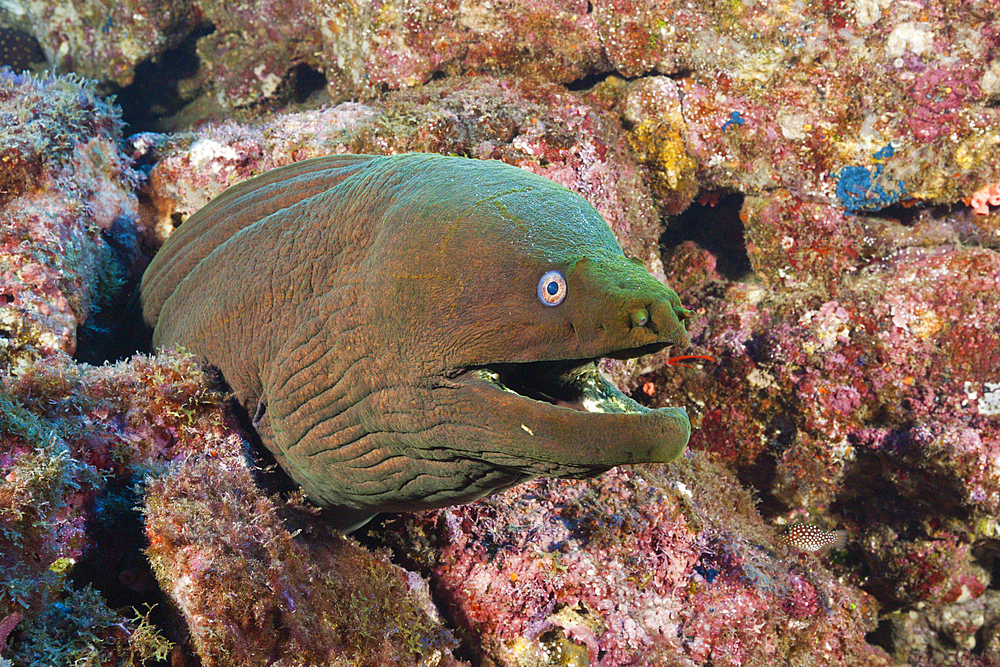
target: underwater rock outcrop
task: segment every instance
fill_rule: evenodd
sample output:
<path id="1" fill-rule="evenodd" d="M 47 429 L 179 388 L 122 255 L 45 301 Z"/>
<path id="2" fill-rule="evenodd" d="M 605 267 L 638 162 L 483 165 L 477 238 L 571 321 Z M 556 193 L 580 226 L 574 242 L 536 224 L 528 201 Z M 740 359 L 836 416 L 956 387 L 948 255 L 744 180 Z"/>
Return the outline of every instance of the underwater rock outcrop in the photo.
<path id="1" fill-rule="evenodd" d="M 92 85 L 73 77 L 38 78 L 0 69 L 0 221 L 0 370 L 17 373 L 55 352 L 75 353 L 79 328 L 141 268 L 139 246 L 141 228 L 134 189 L 138 176 L 116 149 L 122 127 L 115 107 L 97 97 Z"/>
<path id="2" fill-rule="evenodd" d="M 603 369 L 649 405 L 684 404 L 695 422 L 692 457 L 671 468 L 583 483 L 539 483 L 481 504 L 391 521 L 370 539 L 412 539 L 395 553 L 421 568 L 466 654 L 509 666 L 568 660 L 627 664 L 646 647 L 682 664 L 744 664 L 754 655 L 779 663 L 810 639 L 839 643 L 824 655 L 830 662 L 887 659 L 861 643 L 864 633 L 900 662 L 977 664 L 1000 660 L 996 587 L 1000 493 L 1000 333 L 996 320 L 1000 233 L 1000 73 L 996 3 L 846 1 L 794 5 L 607 0 L 584 3 L 397 3 L 261 2 L 244 12 L 227 3 L 62 0 L 50 3 L 3 3 L 5 23 L 35 35 L 52 64 L 122 87 L 134 80 L 137 66 L 179 47 L 198 65 L 172 81 L 180 97 L 213 103 L 197 133 L 134 135 L 119 156 L 116 114 L 76 80 L 0 77 L 4 121 L 0 184 L 4 393 L 3 520 L 27 547 L 10 546 L 10 571 L 31 595 L 3 598 L 4 657 L 25 661 L 83 608 L 102 620 L 74 630 L 97 655 L 123 656 L 131 636 L 148 637 L 142 657 L 167 651 L 154 629 L 192 627 L 191 635 L 171 637 L 217 661 L 199 619 L 216 603 L 209 577 L 177 585 L 228 545 L 195 532 L 186 543 L 165 522 L 157 530 L 174 545 L 160 552 L 155 576 L 127 561 L 113 575 L 83 574 L 87 551 L 102 532 L 91 502 L 114 482 L 152 475 L 149 512 L 158 521 L 190 502 L 245 522 L 259 510 L 268 537 L 252 549 L 252 571 L 291 586 L 301 554 L 346 543 L 284 532 L 303 511 L 256 490 L 238 497 L 193 492 L 190 483 L 218 467 L 219 478 L 249 485 L 234 439 L 220 458 L 196 455 L 219 426 L 190 433 L 193 451 L 151 473 L 96 463 L 74 452 L 105 450 L 72 439 L 98 422 L 51 377 L 71 377 L 75 388 L 108 382 L 102 373 L 66 361 L 96 304 L 141 267 L 140 242 L 154 248 L 170 228 L 226 187 L 271 167 L 327 152 L 428 151 L 500 159 L 552 178 L 588 198 L 608 220 L 623 246 L 679 292 L 695 313 L 690 353 L 712 357 L 673 364 L 663 355 L 634 366 L 610 364 Z M 712 483 L 735 485 L 713 466 L 724 465 L 759 494 L 758 513 L 774 527 L 801 520 L 850 532 L 847 549 L 816 559 L 787 550 L 749 508 L 733 518 L 718 509 Z M 262 595 L 259 608 L 227 607 L 223 643 L 252 661 L 304 641 L 305 634 L 247 640 L 247 629 L 267 617 L 294 624 L 299 614 Z M 111 578 L 128 601 L 149 588 L 178 592 L 173 617 L 117 612 L 111 595 L 78 584 Z M 595 591 L 611 582 L 676 616 L 634 618 L 615 596 Z M 309 92 L 332 105 L 291 115 L 274 110 Z M 128 457 L 149 443 L 130 421 L 118 428 Z M 131 377 L 181 363 L 167 356 L 114 371 Z M 754 620 L 729 632 L 706 610 L 718 607 Z M 43 409 L 47 398 L 88 420 L 76 422 Z M 625 543 L 636 551 L 635 570 L 616 570 Z M 225 122 L 233 108 L 256 122 Z M 111 410 L 168 410 L 150 397 L 147 407 Z M 623 496 L 646 498 L 648 506 L 631 507 Z M 546 528 L 516 532 L 530 518 Z M 646 532 L 619 531 L 615 518 Z M 871 598 L 881 606 L 877 629 Z"/>
<path id="3" fill-rule="evenodd" d="M 749 495 L 741 491 L 736 480 L 704 454 L 692 452 L 672 464 L 616 469 L 592 481 L 539 480 L 479 503 L 396 519 L 383 529 L 398 553 L 427 569 L 434 592 L 480 660 L 511 666 L 581 664 L 613 666 L 646 664 L 782 664 L 891 665 L 889 656 L 863 639 L 876 626 L 874 599 L 843 584 L 805 555 L 775 544 L 772 530 L 760 518 Z"/>

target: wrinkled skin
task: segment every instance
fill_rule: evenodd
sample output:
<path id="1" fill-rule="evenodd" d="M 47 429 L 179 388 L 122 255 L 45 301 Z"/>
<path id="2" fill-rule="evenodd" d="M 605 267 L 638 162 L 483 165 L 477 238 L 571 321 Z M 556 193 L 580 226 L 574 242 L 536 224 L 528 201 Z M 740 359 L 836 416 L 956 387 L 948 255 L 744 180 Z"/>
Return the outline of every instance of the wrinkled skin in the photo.
<path id="1" fill-rule="evenodd" d="M 625 257 L 603 218 L 581 197 L 543 178 L 503 163 L 419 154 L 386 157 L 343 155 L 315 159 L 279 168 L 228 190 L 185 222 L 159 251 L 142 279 L 142 309 L 156 347 L 178 343 L 217 367 L 253 420 L 263 442 L 284 469 L 318 504 L 330 507 L 342 528 L 353 529 L 378 512 L 424 509 L 471 501 L 537 476 L 578 478 L 595 475 L 619 464 L 671 461 L 682 453 L 691 430 L 682 408 L 646 409 L 620 393 L 598 374 L 592 362 L 603 356 L 630 358 L 689 341 L 681 321 L 687 316 L 675 293 L 650 276 L 640 263 Z M 536 290 L 541 276 L 555 268 L 566 280 L 566 297 L 558 306 L 543 305 Z"/>

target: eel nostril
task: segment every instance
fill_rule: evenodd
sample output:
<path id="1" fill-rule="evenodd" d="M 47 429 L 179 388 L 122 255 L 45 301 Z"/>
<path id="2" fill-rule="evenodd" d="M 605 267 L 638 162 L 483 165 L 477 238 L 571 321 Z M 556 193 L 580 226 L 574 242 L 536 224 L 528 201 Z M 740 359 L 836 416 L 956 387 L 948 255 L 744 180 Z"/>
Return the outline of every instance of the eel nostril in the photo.
<path id="1" fill-rule="evenodd" d="M 645 327 L 649 321 L 649 314 L 645 308 L 640 308 L 632 311 L 630 314 L 630 319 L 633 327 Z"/>

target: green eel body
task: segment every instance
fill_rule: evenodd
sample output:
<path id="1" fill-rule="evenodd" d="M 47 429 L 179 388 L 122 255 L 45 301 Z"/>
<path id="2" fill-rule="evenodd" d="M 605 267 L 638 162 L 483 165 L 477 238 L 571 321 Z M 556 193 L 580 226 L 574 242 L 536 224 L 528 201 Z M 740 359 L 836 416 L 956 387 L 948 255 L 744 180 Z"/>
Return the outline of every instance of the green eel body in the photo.
<path id="1" fill-rule="evenodd" d="M 182 345 L 219 369 L 276 460 L 316 503 L 333 509 L 334 523 L 351 530 L 379 512 L 424 509 L 471 501 L 538 476 L 576 478 L 591 477 L 619 464 L 671 461 L 682 453 L 691 432 L 687 414 L 680 407 L 649 410 L 619 392 L 597 372 L 595 361 L 602 357 L 630 358 L 689 342 L 682 322 L 687 316 L 676 294 L 653 278 L 638 261 L 626 258 L 604 219 L 583 198 L 543 178 L 504 163 L 422 154 L 391 156 L 337 155 L 287 165 L 231 188 L 192 216 L 170 236 L 143 276 L 141 294 L 144 320 L 153 330 L 153 346 Z"/>

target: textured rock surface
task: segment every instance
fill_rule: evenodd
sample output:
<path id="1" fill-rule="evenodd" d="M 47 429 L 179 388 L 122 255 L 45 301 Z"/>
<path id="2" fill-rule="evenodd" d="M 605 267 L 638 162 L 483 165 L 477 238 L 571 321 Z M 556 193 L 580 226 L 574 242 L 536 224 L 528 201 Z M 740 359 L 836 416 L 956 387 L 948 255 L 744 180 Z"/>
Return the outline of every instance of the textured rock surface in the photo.
<path id="1" fill-rule="evenodd" d="M 1000 351 L 995 284 L 1000 277 L 1000 255 L 984 247 L 897 248 L 883 257 L 852 257 L 844 237 L 870 219 L 848 218 L 830 208 L 799 202 L 797 224 L 782 224 L 748 250 L 763 284 L 730 283 L 711 271 L 715 259 L 689 244 L 665 259 L 670 279 L 687 280 L 690 287 L 680 293 L 686 304 L 704 315 L 692 337 L 698 351 L 718 360 L 699 369 L 655 373 L 644 379 L 663 392 L 652 403 L 676 404 L 685 395 L 690 408 L 701 414 L 691 444 L 736 467 L 742 479 L 765 493 L 765 512 L 788 518 L 829 514 L 839 516 L 853 534 L 855 562 L 845 561 L 842 573 L 876 596 L 887 609 L 918 609 L 928 605 L 970 602 L 992 587 L 1000 480 L 1000 431 L 995 394 Z M 760 200 L 748 198 L 741 214 L 753 221 Z M 767 207 L 788 207 L 788 200 L 772 199 Z M 802 271 L 811 261 L 825 268 Z"/>
<path id="2" fill-rule="evenodd" d="M 547 657 L 590 662 L 592 647 L 622 665 L 646 646 L 691 663 L 739 664 L 739 656 L 778 656 L 778 647 L 748 639 L 749 620 L 733 642 L 701 604 L 718 604 L 768 628 L 785 617 L 795 639 L 841 636 L 830 656 L 861 655 L 860 634 L 872 624 L 867 608 L 817 613 L 818 590 L 848 606 L 862 588 L 882 605 L 880 628 L 871 636 L 900 662 L 979 665 L 997 661 L 996 604 L 1000 495 L 1000 332 L 996 317 L 1000 238 L 1000 74 L 996 2 L 917 2 L 702 3 L 609 1 L 550 3 L 387 2 L 376 5 L 317 1 L 236 3 L 129 0 L 120 3 L 19 1 L 1 3 L 10 24 L 35 33 L 52 63 L 122 85 L 132 79 L 136 64 L 188 39 L 201 65 L 176 83 L 181 96 L 211 98 L 221 110 L 244 106 L 264 119 L 258 124 L 214 123 L 198 133 L 133 137 L 126 155 L 139 165 L 133 176 L 114 151 L 108 111 L 56 95 L 79 84 L 36 84 L 34 116 L 3 111 L 21 137 L 58 118 L 39 150 L 18 148 L 0 161 L 5 222 L 30 225 L 3 239 L 5 334 L 8 366 L 24 372 L 36 361 L 69 349 L 95 291 L 93 275 L 109 253 L 91 233 L 113 219 L 111 201 L 158 237 L 226 186 L 279 164 L 329 151 L 433 151 L 499 158 L 548 176 L 584 194 L 606 216 L 627 249 L 657 270 L 656 241 L 666 223 L 664 268 L 671 284 L 700 316 L 692 325 L 695 352 L 715 358 L 669 367 L 659 357 L 637 378 L 624 368 L 608 368 L 652 405 L 684 403 L 697 424 L 692 446 L 758 490 L 763 518 L 777 524 L 803 519 L 852 533 L 848 549 L 823 560 L 841 581 L 777 548 L 750 512 L 735 520 L 726 549 L 692 516 L 718 516 L 715 499 L 691 508 L 673 483 L 613 476 L 602 482 L 530 487 L 524 493 L 387 527 L 441 550 L 417 554 L 467 651 L 510 665 Z M 688 616 L 631 618 L 615 598 L 603 609 L 590 589 L 618 582 L 617 549 L 628 542 L 638 548 L 636 575 L 654 582 L 634 595 L 675 610 L 682 600 Z M 30 567 L 33 576 L 54 578 L 94 532 L 75 518 Z M 297 114 L 267 115 L 294 95 L 295 78 L 320 71 L 330 98 L 355 101 Z M 66 616 L 40 598 L 30 615 L 6 606 L 0 636 L 26 647 L 30 632 Z M 587 511 L 619 503 L 623 491 L 651 500 L 628 515 L 645 533 L 621 536 Z M 78 466 L 39 455 L 55 498 L 73 496 Z M 298 549 L 269 517 L 273 550 L 256 561 L 262 571 L 283 571 L 280 556 Z M 759 564 L 797 592 L 769 592 L 738 574 Z M 68 192 L 48 216 L 10 217 L 46 192 Z M 552 532 L 506 531 L 529 516 Z M 128 200 L 139 171 L 150 171 L 136 205 Z M 571 527 L 570 509 L 607 539 Z M 491 596 L 501 592 L 525 602 L 526 615 Z M 453 572 L 468 574 L 479 595 L 464 594 Z M 92 599 L 69 596 L 59 604 L 98 607 Z M 720 564 L 707 560 L 708 547 L 731 558 Z M 475 533 L 480 520 L 505 541 Z M 581 550 L 557 548 L 554 534 Z"/>
<path id="3" fill-rule="evenodd" d="M 157 362 L 141 356 L 124 365 L 95 368 L 80 366 L 59 352 L 14 378 L 5 376 L 0 384 L 0 469 L 3 481 L 0 491 L 0 566 L 0 616 L 5 622 L 3 635 L 15 664 L 93 664 L 126 659 L 131 653 L 142 659 L 166 652 L 171 644 L 147 625 L 131 621 L 127 608 L 115 612 L 110 607 L 130 594 L 134 605 L 155 600 L 142 594 L 156 588 L 139 548 L 143 545 L 133 503 L 108 501 L 140 481 L 146 472 L 165 469 L 171 459 L 224 439 L 218 395 L 205 389 L 204 377 L 191 358 L 164 354 Z M 109 525 L 103 545 L 99 524 Z"/>
<path id="4" fill-rule="evenodd" d="M 171 471 L 148 482 L 144 513 L 149 559 L 161 587 L 182 616 L 202 665 L 263 664 L 298 665 L 461 665 L 450 654 L 457 644 L 442 623 L 420 577 L 391 564 L 384 555 L 375 555 L 327 527 L 309 508 L 298 504 L 289 507 L 259 491 L 245 460 L 242 443 L 232 435 L 182 462 Z"/>
<path id="5" fill-rule="evenodd" d="M 307 509 L 272 498 L 255 487 L 241 437 L 193 358 L 173 351 L 112 366 L 88 367 L 57 353 L 17 378 L 5 378 L 0 386 L 0 561 L 0 628 L 14 664 L 119 664 L 165 656 L 175 641 L 175 661 L 186 651 L 197 653 L 203 664 L 334 664 L 338 665 L 457 664 L 450 656 L 455 642 L 441 624 L 420 578 L 359 547 L 354 541 L 332 533 Z M 171 640 L 152 627 L 149 615 L 136 617 L 127 604 L 160 606 L 156 618 Z"/>
<path id="6" fill-rule="evenodd" d="M 216 28 L 197 39 L 198 72 L 180 87 L 185 91 L 207 90 L 225 107 L 245 106 L 271 98 L 287 98 L 301 66 L 321 72 L 334 99 L 422 85 L 435 76 L 500 74 L 533 81 L 570 82 L 591 74 L 666 75 L 658 101 L 646 81 L 647 109 L 658 109 L 680 93 L 685 127 L 671 132 L 636 124 L 647 154 L 678 154 L 680 133 L 690 155 L 681 171 L 689 171 L 692 159 L 702 185 L 752 191 L 784 187 L 799 195 L 839 203 L 851 210 L 872 210 L 905 200 L 949 202 L 970 198 L 974 191 L 1000 181 L 995 147 L 1000 143 L 995 100 L 1000 91 L 995 3 L 890 3 L 874 0 L 789 6 L 604 0 L 592 3 L 513 0 L 487 6 L 465 2 L 334 3 L 327 0 L 265 1 L 252 3 L 133 0 L 110 4 L 94 0 L 10 2 L 7 19 L 34 32 L 51 60 L 64 70 L 125 84 L 131 81 L 136 63 L 160 55 L 201 24 Z M 664 165 L 664 179 L 676 179 L 676 158 Z"/>
<path id="7" fill-rule="evenodd" d="M 873 599 L 836 581 L 827 571 L 815 568 L 813 558 L 776 545 L 772 531 L 762 523 L 749 496 L 739 490 L 737 481 L 698 453 L 670 465 L 614 470 L 591 482 L 538 481 L 480 503 L 398 520 L 386 530 L 397 539 L 397 552 L 421 563 L 429 570 L 436 595 L 484 662 L 514 666 L 546 664 L 655 665 L 826 664 L 849 665 L 890 665 L 889 656 L 864 642 L 864 633 L 875 628 Z"/>
<path id="8" fill-rule="evenodd" d="M 72 354 L 76 350 L 78 326 L 127 278 L 139 259 L 136 175 L 116 150 L 121 128 L 115 109 L 95 97 L 92 86 L 71 78 L 37 79 L 0 70 L 0 227 L 0 368 L 21 372 L 41 358 L 60 351 Z"/>
<path id="9" fill-rule="evenodd" d="M 160 55 L 168 48 L 178 43 L 195 25 L 196 8 L 189 0 L 120 1 L 114 0 L 13 0 L 2 5 L 0 15 L 4 20 L 33 34 L 40 44 L 48 62 L 64 73 L 73 72 L 92 79 L 112 81 L 120 85 L 131 83 L 136 65 L 145 60 Z"/>

